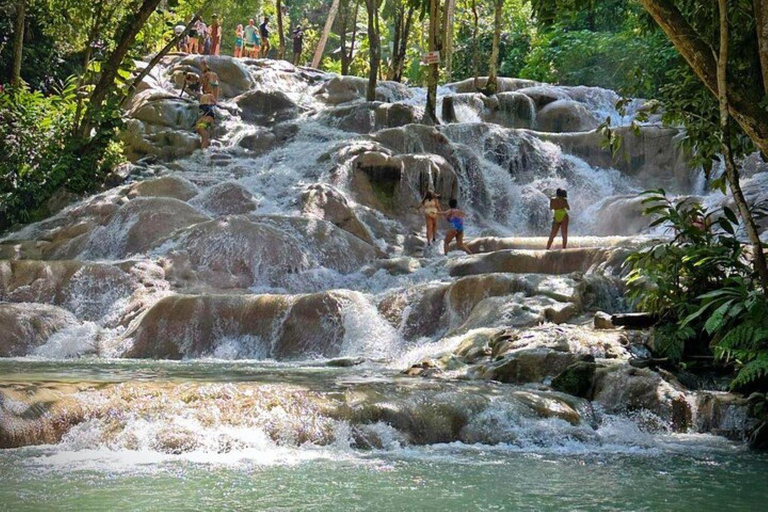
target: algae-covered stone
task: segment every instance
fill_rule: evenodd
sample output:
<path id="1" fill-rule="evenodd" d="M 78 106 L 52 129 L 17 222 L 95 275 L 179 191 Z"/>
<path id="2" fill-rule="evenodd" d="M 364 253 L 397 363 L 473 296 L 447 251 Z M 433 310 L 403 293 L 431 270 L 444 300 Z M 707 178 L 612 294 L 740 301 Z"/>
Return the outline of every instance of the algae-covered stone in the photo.
<path id="1" fill-rule="evenodd" d="M 578 361 L 569 366 L 552 380 L 551 387 L 555 390 L 588 399 L 592 388 L 596 366 L 595 362 L 585 361 Z"/>

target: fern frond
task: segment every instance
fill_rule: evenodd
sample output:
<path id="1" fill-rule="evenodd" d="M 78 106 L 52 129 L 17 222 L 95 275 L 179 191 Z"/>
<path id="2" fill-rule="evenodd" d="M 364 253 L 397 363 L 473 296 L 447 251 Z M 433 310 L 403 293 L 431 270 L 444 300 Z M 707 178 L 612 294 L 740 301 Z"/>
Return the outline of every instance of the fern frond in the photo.
<path id="1" fill-rule="evenodd" d="M 731 388 L 733 389 L 740 388 L 755 382 L 760 379 L 768 377 L 768 353 L 765 352 L 758 355 L 755 359 L 744 365 L 731 383 Z"/>

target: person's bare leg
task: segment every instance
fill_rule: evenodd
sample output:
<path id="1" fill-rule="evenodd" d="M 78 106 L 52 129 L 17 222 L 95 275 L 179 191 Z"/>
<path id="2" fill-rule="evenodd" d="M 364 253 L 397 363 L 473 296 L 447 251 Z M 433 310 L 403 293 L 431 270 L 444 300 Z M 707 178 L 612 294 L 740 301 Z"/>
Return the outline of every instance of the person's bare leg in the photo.
<path id="1" fill-rule="evenodd" d="M 457 244 L 459 248 L 468 254 L 472 254 L 471 250 L 465 245 L 464 240 L 464 234 L 463 232 L 459 232 L 456 236 Z"/>
<path id="2" fill-rule="evenodd" d="M 560 227 L 560 223 L 554 222 L 553 220 L 553 223 L 551 231 L 547 245 L 547 250 L 549 250 L 555 238 Z"/>
<path id="3" fill-rule="evenodd" d="M 568 230 L 569 218 L 567 215 L 562 222 L 561 224 L 562 244 L 562 248 L 565 249 L 567 248 Z"/>
<path id="4" fill-rule="evenodd" d="M 444 254 L 448 255 L 450 243 L 456 235 L 457 234 L 455 230 L 454 229 L 450 229 L 446 235 L 445 239 L 444 240 Z"/>
<path id="5" fill-rule="evenodd" d="M 437 228 L 437 217 L 433 217 L 431 218 L 432 226 L 432 242 L 436 242 Z"/>

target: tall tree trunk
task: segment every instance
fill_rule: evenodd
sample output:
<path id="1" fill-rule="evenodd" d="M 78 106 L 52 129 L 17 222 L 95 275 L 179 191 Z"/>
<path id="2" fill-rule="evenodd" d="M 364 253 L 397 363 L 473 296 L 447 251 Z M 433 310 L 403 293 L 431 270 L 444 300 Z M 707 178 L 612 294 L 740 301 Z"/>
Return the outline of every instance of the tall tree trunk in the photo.
<path id="1" fill-rule="evenodd" d="M 88 75 L 88 69 L 90 65 L 93 45 L 100 32 L 104 0 L 99 0 L 97 5 L 88 39 L 88 44 L 83 61 L 83 70 L 78 79 L 77 92 L 78 90 L 78 97 L 75 115 L 73 125 L 73 134 L 75 134 L 80 122 L 83 106 L 83 96 L 81 93 L 82 88 Z"/>
<path id="2" fill-rule="evenodd" d="M 439 77 L 439 63 L 429 64 L 427 99 L 426 110 L 427 120 L 435 124 L 440 124 L 436 114 L 437 85 Z M 438 39 L 437 30 L 439 23 L 439 0 L 430 0 L 428 43 L 428 49 L 430 52 L 437 51 L 438 45 Z"/>
<path id="3" fill-rule="evenodd" d="M 17 86 L 21 86 L 21 69 L 22 61 L 25 23 L 26 9 L 26 0 L 17 0 L 16 15 L 14 29 L 13 59 L 12 63 L 11 80 L 12 85 Z"/>
<path id="4" fill-rule="evenodd" d="M 348 74 L 349 64 L 347 60 L 347 35 L 348 25 L 350 18 L 350 0 L 340 0 L 339 13 L 337 19 L 338 25 L 337 29 L 339 37 L 341 69 L 342 75 Z"/>
<path id="5" fill-rule="evenodd" d="M 403 77 L 405 60 L 408 47 L 408 43 L 410 36 L 415 9 L 413 6 L 409 6 L 406 15 L 405 24 L 403 30 L 400 48 L 400 52 L 397 57 L 397 63 L 394 80 L 401 83 Z"/>
<path id="6" fill-rule="evenodd" d="M 740 186 L 739 173 L 732 154 L 727 87 L 727 65 L 729 49 L 729 27 L 727 9 L 727 0 L 718 0 L 720 15 L 720 41 L 719 56 L 717 60 L 717 71 L 718 97 L 720 109 L 720 118 L 722 142 L 722 150 L 725 166 L 725 172 L 738 210 L 744 224 L 753 247 L 753 261 L 755 269 L 759 276 L 762 288 L 768 295 L 768 268 L 756 225 Z"/>
<path id="7" fill-rule="evenodd" d="M 283 27 L 282 8 L 281 4 L 281 0 L 276 0 L 277 21 L 279 41 L 278 52 L 278 59 L 284 59 L 285 55 L 285 37 Z"/>
<path id="8" fill-rule="evenodd" d="M 347 67 L 347 71 L 349 71 L 349 67 L 354 57 L 354 53 L 356 42 L 358 27 L 357 21 L 359 12 L 360 2 L 359 0 L 355 0 L 355 9 L 352 22 L 353 24 L 353 30 L 350 43 L 350 47 L 348 56 L 347 60 L 348 64 Z"/>
<path id="9" fill-rule="evenodd" d="M 672 0 L 639 0 L 658 24 L 706 87 L 717 97 L 718 92 L 716 63 L 711 49 L 689 24 Z M 729 113 L 764 155 L 768 155 L 768 117 L 759 104 L 765 93 L 763 87 L 756 88 L 740 82 L 729 82 L 726 89 Z"/>
<path id="10" fill-rule="evenodd" d="M 312 65 L 313 68 L 319 68 L 328 37 L 339 7 L 339 0 L 333 0 L 333 2 L 320 39 L 313 58 Z"/>
<path id="11" fill-rule="evenodd" d="M 456 4 L 456 0 L 446 0 L 446 3 L 444 19 L 443 36 L 444 40 L 443 43 L 444 65 L 446 80 L 450 82 L 452 71 L 453 37 L 453 30 Z"/>
<path id="12" fill-rule="evenodd" d="M 136 87 L 151 71 L 170 50 L 174 48 L 181 39 L 200 18 L 200 14 L 195 14 L 185 27 L 184 31 L 179 34 L 174 36 L 150 61 L 144 69 L 134 78 L 126 92 L 126 93 L 120 105 L 123 106 L 127 103 Z"/>
<path id="13" fill-rule="evenodd" d="M 396 10 L 395 17 L 392 60 L 387 73 L 387 79 L 401 82 L 404 69 L 404 63 L 407 51 L 413 16 L 415 8 L 411 6 L 406 7 L 401 1 Z"/>
<path id="14" fill-rule="evenodd" d="M 473 83 L 475 91 L 479 91 L 479 68 L 480 56 L 478 39 L 479 25 L 479 16 L 478 14 L 476 0 L 472 0 L 473 26 L 472 40 L 473 54 L 472 60 L 473 62 Z"/>
<path id="15" fill-rule="evenodd" d="M 87 110 L 78 132 L 80 137 L 85 138 L 89 134 L 94 122 L 97 113 L 101 108 L 108 95 L 114 88 L 119 69 L 137 35 L 162 0 L 144 0 L 138 10 L 126 20 L 116 46 L 102 67 L 102 73 L 90 96 Z"/>
<path id="16" fill-rule="evenodd" d="M 394 8 L 394 12 L 392 56 L 390 63 L 387 70 L 387 80 L 393 80 L 395 75 L 397 58 L 400 50 L 399 48 L 402 30 L 404 24 L 405 12 L 402 0 L 398 0 L 397 4 Z"/>
<path id="17" fill-rule="evenodd" d="M 765 95 L 768 96 L 768 0 L 753 0 L 754 12 L 756 22 L 757 42 L 762 74 L 763 87 Z"/>
<path id="18" fill-rule="evenodd" d="M 502 12 L 504 0 L 495 0 L 494 26 L 494 30 L 491 55 L 489 65 L 489 75 L 485 90 L 486 90 L 486 94 L 495 94 L 498 88 L 497 79 L 497 72 L 499 56 L 499 48 L 502 17 Z"/>
<path id="19" fill-rule="evenodd" d="M 379 30 L 379 15 L 378 11 L 379 5 L 379 0 L 366 0 L 366 5 L 368 16 L 368 34 L 370 50 L 370 63 L 369 78 L 366 95 L 366 101 L 375 101 L 376 93 L 376 87 L 381 58 Z"/>

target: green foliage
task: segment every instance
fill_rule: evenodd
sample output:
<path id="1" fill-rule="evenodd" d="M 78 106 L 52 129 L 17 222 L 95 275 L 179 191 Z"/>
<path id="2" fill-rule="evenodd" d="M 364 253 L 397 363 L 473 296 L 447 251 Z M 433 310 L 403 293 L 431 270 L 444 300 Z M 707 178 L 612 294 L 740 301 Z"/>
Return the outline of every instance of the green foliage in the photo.
<path id="1" fill-rule="evenodd" d="M 661 321 L 654 334 L 655 350 L 677 362 L 689 355 L 713 352 L 720 360 L 737 364 L 739 371 L 732 383 L 732 387 L 739 388 L 755 384 L 768 374 L 768 302 L 749 261 L 747 249 L 737 237 L 738 217 L 728 206 L 707 212 L 699 205 L 686 200 L 670 200 L 662 189 L 644 193 L 645 214 L 655 218 L 650 225 L 665 228 L 669 233 L 669 239 L 655 241 L 629 256 L 625 263 L 629 270 L 626 279 L 631 299 L 639 309 L 658 315 Z"/>
<path id="2" fill-rule="evenodd" d="M 63 187 L 75 193 L 90 191 L 121 158 L 122 153 L 114 141 L 119 117 L 114 105 L 102 113 L 100 129 L 92 139 L 81 140 L 72 136 L 77 100 L 77 80 L 72 76 L 59 91 L 48 96 L 28 88 L 7 89 L 0 94 L 0 152 L 4 157 L 0 162 L 0 231 L 16 223 L 33 221 L 44 215 L 43 204 L 55 192 Z"/>

